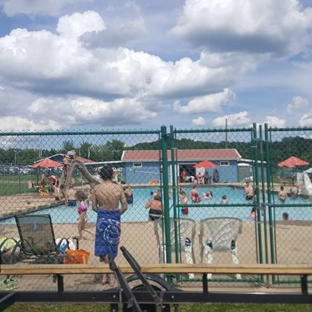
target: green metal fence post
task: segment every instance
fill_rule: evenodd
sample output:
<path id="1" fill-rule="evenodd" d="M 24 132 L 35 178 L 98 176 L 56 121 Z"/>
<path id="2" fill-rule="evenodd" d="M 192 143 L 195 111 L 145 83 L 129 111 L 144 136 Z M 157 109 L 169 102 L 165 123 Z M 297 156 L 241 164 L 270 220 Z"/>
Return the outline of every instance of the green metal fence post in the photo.
<path id="1" fill-rule="evenodd" d="M 175 242 L 174 240 L 175 248 L 175 259 L 176 263 L 179 263 L 179 241 L 180 243 L 177 223 L 178 222 L 177 217 L 178 219 L 177 208 L 177 189 L 176 168 L 176 157 L 175 153 L 176 149 L 174 146 L 174 139 L 173 126 L 170 126 L 170 139 L 171 151 L 172 181 L 172 190 L 173 206 L 174 226 L 174 230 Z"/>
<path id="2" fill-rule="evenodd" d="M 272 184 L 271 177 L 271 170 L 270 154 L 269 134 L 268 133 L 268 124 L 265 124 L 265 136 L 266 156 L 268 162 L 267 167 L 267 188 L 268 202 L 267 200 L 268 206 L 269 221 L 270 237 L 270 247 L 271 259 L 271 263 L 275 263 L 275 250 L 274 245 L 275 247 L 274 231 L 274 227 L 272 213 L 272 195 L 271 182 Z"/>
<path id="3" fill-rule="evenodd" d="M 169 196 L 169 192 L 168 169 L 168 142 L 167 144 L 168 136 L 166 126 L 162 126 L 161 129 L 161 137 L 162 157 L 163 179 L 163 193 L 164 205 L 165 227 L 165 233 L 166 255 L 166 263 L 170 263 L 172 262 L 171 255 L 171 251 L 170 228 L 170 215 Z"/>
<path id="4" fill-rule="evenodd" d="M 257 205 L 259 208 L 259 188 L 258 186 L 259 182 L 258 161 L 258 147 L 257 132 L 257 128 L 255 122 L 253 125 L 253 147 L 254 167 L 254 181 L 256 189 L 257 201 Z M 258 247 L 259 253 L 259 263 L 263 263 L 262 241 L 261 220 L 261 216 L 259 212 L 257 215 L 257 225 L 258 237 L 258 241 L 259 249 Z"/>
<path id="5" fill-rule="evenodd" d="M 264 239 L 265 255 L 265 259 L 266 263 L 269 263 L 268 256 L 268 246 L 267 227 L 266 213 L 265 196 L 265 191 L 264 168 L 264 164 L 263 139 L 263 133 L 262 125 L 259 126 L 260 140 L 260 150 L 261 170 L 261 185 L 262 189 L 261 193 L 262 197 L 262 203 L 261 207 L 263 207 L 262 212 L 263 210 L 263 214 L 264 234 Z"/>

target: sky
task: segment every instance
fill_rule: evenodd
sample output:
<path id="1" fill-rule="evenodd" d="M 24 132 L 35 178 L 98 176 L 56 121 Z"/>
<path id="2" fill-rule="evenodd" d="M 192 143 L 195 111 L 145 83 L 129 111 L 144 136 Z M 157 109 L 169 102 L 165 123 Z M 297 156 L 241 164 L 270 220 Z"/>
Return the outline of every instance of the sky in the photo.
<path id="1" fill-rule="evenodd" d="M 118 0 L 0 0 L 0 131 L 52 131 L 146 129 L 158 129 L 163 125 L 183 129 L 224 128 L 226 123 L 229 128 L 249 127 L 254 123 L 265 123 L 273 127 L 312 126 L 312 0 L 192 0 L 154 1 L 138 0 L 128 1 Z"/>

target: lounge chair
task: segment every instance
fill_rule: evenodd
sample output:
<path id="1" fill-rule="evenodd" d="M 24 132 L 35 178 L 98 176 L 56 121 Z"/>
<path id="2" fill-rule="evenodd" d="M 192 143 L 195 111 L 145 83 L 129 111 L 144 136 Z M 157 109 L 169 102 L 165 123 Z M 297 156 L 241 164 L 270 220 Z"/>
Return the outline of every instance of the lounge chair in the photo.
<path id="1" fill-rule="evenodd" d="M 201 250 L 201 262 L 211 264 L 213 259 L 213 252 L 220 252 L 231 253 L 233 264 L 237 264 L 239 263 L 237 255 L 237 241 L 238 235 L 242 233 L 242 220 L 237 218 L 223 217 L 217 218 L 207 218 L 200 221 L 200 237 L 199 235 Z M 241 275 L 237 273 L 236 278 L 241 280 Z M 212 275 L 208 273 L 208 278 L 212 278 Z"/>
<path id="2" fill-rule="evenodd" d="M 57 245 L 54 233 L 51 217 L 48 213 L 41 215 L 23 215 L 15 216 L 15 219 L 20 238 L 19 244 L 20 248 L 20 253 L 25 260 L 34 263 L 63 263 L 64 255 L 59 245 L 63 242 L 62 238 Z M 76 238 L 77 250 L 78 248 L 78 241 Z"/>
<path id="3" fill-rule="evenodd" d="M 182 255 L 182 251 L 185 256 L 185 262 L 189 264 L 195 263 L 194 250 L 193 245 L 194 247 L 195 229 L 196 227 L 195 220 L 187 218 L 176 219 L 177 244 L 175 244 L 176 240 L 175 233 L 175 222 L 173 218 L 170 218 L 170 236 L 171 250 L 177 252 L 179 256 L 179 262 L 183 262 Z M 159 251 L 159 263 L 166 263 L 166 255 L 165 232 L 164 220 L 165 219 L 161 218 L 154 221 L 154 230 L 156 237 L 158 247 Z M 189 274 L 189 278 L 194 278 L 194 274 Z"/>

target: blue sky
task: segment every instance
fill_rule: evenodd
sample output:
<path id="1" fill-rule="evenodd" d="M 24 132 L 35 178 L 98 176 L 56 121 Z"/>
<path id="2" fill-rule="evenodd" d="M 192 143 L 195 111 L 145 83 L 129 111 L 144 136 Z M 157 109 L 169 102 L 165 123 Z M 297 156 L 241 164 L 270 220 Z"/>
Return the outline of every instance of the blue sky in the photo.
<path id="1" fill-rule="evenodd" d="M 213 128 L 224 127 L 227 118 L 229 127 L 247 127 L 254 123 L 267 123 L 271 126 L 312 126 L 311 50 L 312 1 L 286 0 L 213 0 L 137 1 L 63 0 L 0 0 L 0 131 L 28 131 L 96 129 L 146 129 L 172 125 L 178 128 Z"/>

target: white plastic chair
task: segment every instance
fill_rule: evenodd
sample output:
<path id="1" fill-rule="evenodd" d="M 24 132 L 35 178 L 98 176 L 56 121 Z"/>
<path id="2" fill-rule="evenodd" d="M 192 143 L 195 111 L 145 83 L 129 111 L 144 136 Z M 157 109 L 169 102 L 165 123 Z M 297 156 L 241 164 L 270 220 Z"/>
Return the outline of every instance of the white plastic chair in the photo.
<path id="1" fill-rule="evenodd" d="M 207 218 L 200 221 L 200 237 L 199 235 L 201 250 L 201 262 L 211 264 L 213 259 L 213 252 L 226 252 L 231 253 L 233 262 L 234 264 L 238 264 L 239 262 L 237 255 L 237 241 L 238 235 L 242 233 L 242 220 L 237 218 L 223 217 L 217 218 Z M 236 279 L 241 279 L 241 274 L 236 274 Z M 208 279 L 212 277 L 212 274 L 208 274 Z"/>
<path id="2" fill-rule="evenodd" d="M 177 219 L 176 222 L 177 232 L 178 248 L 177 252 L 184 252 L 185 258 L 186 263 L 191 264 L 195 264 L 194 250 L 193 248 L 194 244 L 196 224 L 194 219 L 184 218 L 182 219 Z M 154 221 L 154 230 L 159 250 L 159 263 L 166 263 L 166 255 L 165 232 L 165 219 L 161 218 Z M 174 218 L 170 218 L 170 236 L 171 250 L 174 251 L 176 250 L 175 241 L 175 237 Z M 189 278 L 194 278 L 194 274 L 189 274 Z"/>

